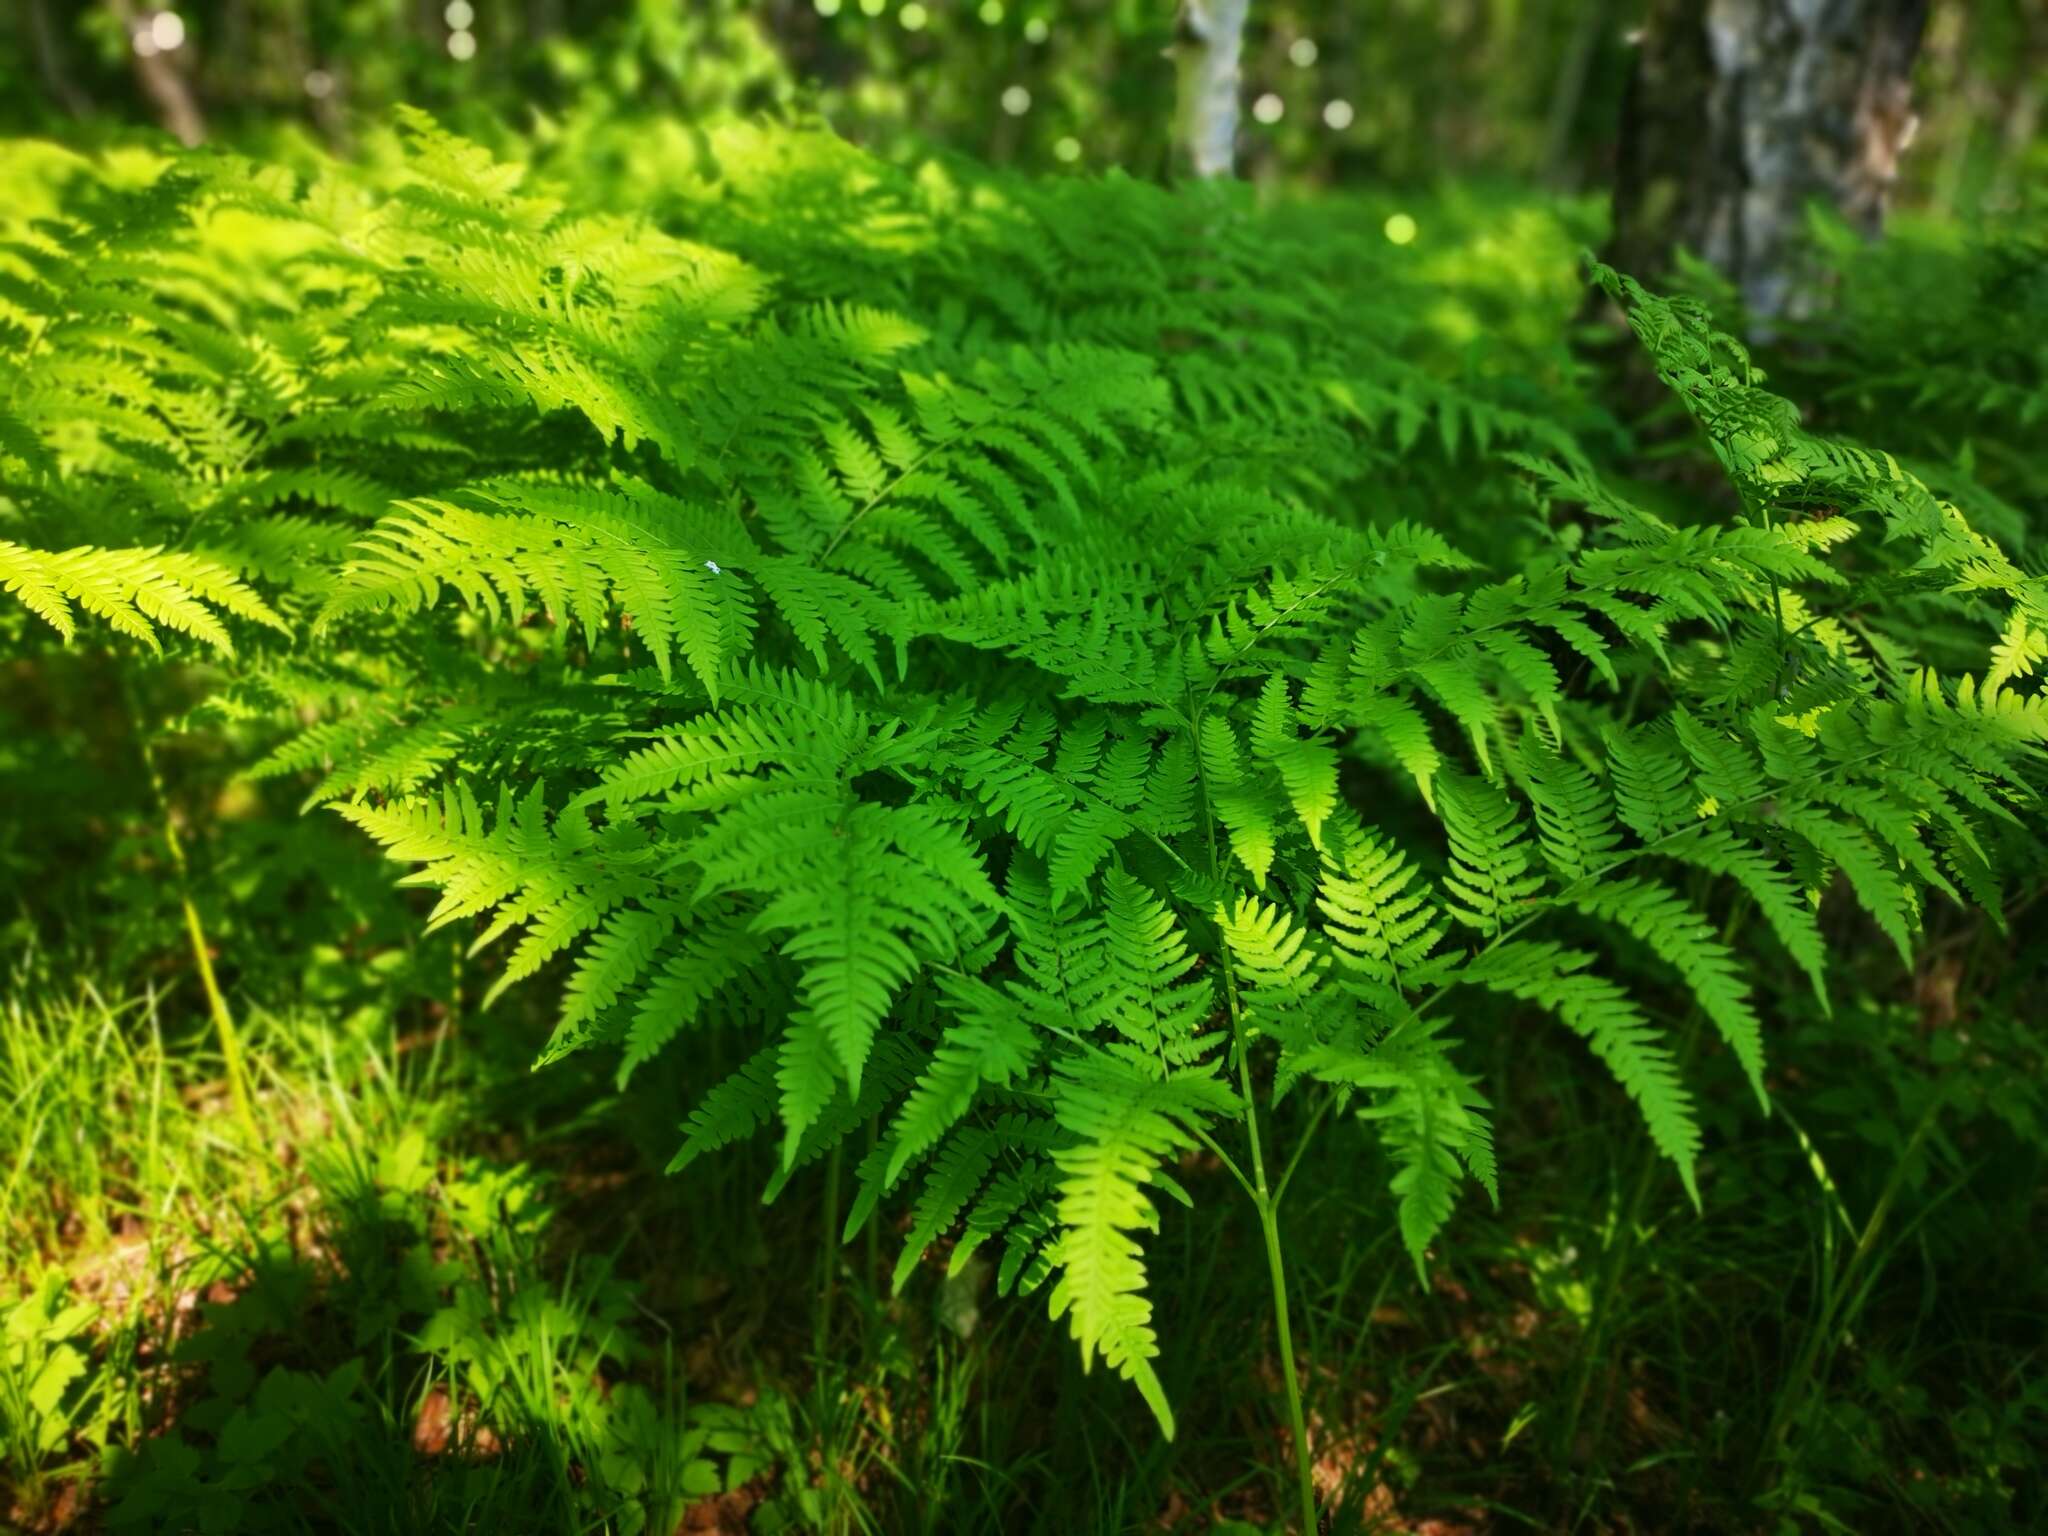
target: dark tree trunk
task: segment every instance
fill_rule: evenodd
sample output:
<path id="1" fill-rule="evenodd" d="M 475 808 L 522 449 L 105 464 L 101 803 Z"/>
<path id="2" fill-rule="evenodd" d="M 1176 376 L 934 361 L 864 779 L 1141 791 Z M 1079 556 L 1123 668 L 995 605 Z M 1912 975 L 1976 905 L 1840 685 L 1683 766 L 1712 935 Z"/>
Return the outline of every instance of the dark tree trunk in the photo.
<path id="1" fill-rule="evenodd" d="M 73 117 L 87 117 L 93 104 L 71 79 L 66 61 L 62 36 L 52 22 L 45 0 L 28 0 L 27 21 L 38 65 L 50 93 L 66 112 Z"/>
<path id="2" fill-rule="evenodd" d="M 1681 245 L 1708 259 L 1739 287 L 1753 314 L 1762 321 L 1811 314 L 1824 297 L 1806 236 L 1806 206 L 1817 200 L 1869 235 L 1879 233 L 1898 161 L 1918 125 L 1911 106 L 1911 74 L 1926 20 L 1927 0 L 1652 0 L 1625 106 L 1616 183 L 1613 262 L 1637 275 L 1654 277 L 1668 269 L 1673 250 Z"/>

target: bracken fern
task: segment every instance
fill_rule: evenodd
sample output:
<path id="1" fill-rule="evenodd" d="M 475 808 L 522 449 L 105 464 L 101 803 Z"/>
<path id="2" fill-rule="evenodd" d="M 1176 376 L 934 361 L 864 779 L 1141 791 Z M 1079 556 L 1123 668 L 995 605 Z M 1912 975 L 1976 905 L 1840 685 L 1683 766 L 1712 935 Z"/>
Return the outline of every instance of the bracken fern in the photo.
<path id="1" fill-rule="evenodd" d="M 882 168 L 812 129 L 732 129 L 648 199 L 662 223 L 592 213 L 415 116 L 393 168 L 291 179 L 188 158 L 137 190 L 77 167 L 59 220 L 16 231 L 6 247 L 1 583 L 62 638 L 92 619 L 152 647 L 168 629 L 222 652 L 218 707 L 280 722 L 260 775 L 292 774 L 441 894 L 431 917 L 507 949 L 494 984 L 558 975 L 560 1018 L 546 1058 L 603 1049 L 623 1076 L 714 1025 L 754 1034 L 747 1061 L 688 1108 L 674 1166 L 772 1131 L 786 1180 L 870 1126 L 845 1235 L 906 1207 L 899 1287 L 931 1249 L 956 1273 L 986 1251 L 1004 1291 L 1042 1291 L 1082 1351 L 1132 1381 L 1171 1433 L 1144 1249 L 1190 1155 L 1226 1161 L 1260 1211 L 1287 1328 L 1275 1214 L 1288 1177 L 1260 1110 L 1297 1093 L 1385 1149 L 1391 1220 L 1420 1268 L 1469 1180 L 1499 1197 L 1489 1108 L 1460 1039 L 1516 1007 L 1555 1019 L 1603 1064 L 1697 1201 L 1704 1135 L 1683 1035 L 1702 1020 L 1767 1113 L 1771 1030 L 1753 979 L 1786 963 L 1826 999 L 1833 913 L 1851 903 L 1905 956 L 1933 899 L 2001 911 L 2001 877 L 2030 846 L 2048 709 L 2031 676 L 2048 651 L 2048 588 L 1885 452 L 1811 433 L 1704 310 L 1593 267 L 1726 477 L 1721 515 L 1679 510 L 1603 472 L 1564 416 L 1537 418 L 1409 359 L 1398 283 L 1352 233 L 1214 191 Z M 1489 465 L 1479 501 L 1437 517 L 1401 483 L 1421 460 Z M 268 232 L 264 283 L 218 289 L 223 219 Z M 1494 531 L 1512 527 L 1526 555 L 1503 567 Z"/>

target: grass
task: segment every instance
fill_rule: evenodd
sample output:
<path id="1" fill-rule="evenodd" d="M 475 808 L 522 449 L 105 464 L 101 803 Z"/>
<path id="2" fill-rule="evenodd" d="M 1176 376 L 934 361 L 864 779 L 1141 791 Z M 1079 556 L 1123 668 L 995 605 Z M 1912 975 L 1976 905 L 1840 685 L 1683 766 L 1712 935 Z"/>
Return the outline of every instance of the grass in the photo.
<path id="1" fill-rule="evenodd" d="M 252 1143 L 224 1087 L 206 1003 L 190 987 L 115 993 L 32 962 L 12 978 L 0 1031 L 4 1352 L 0 1352 L 0 1511 L 21 1531 L 1119 1532 L 1290 1529 L 1295 1461 L 1270 1321 L 1255 1223 L 1205 1158 L 1180 1170 L 1198 1208 L 1172 1214 L 1156 1264 L 1168 1390 L 1183 1408 L 1180 1440 L 1160 1442 L 1105 1372 L 1087 1376 L 1037 1303 L 996 1299 L 979 1265 L 951 1284 L 929 1265 L 892 1296 L 893 1235 L 821 1247 L 830 1202 L 822 1175 L 760 1207 L 766 1149 L 748 1149 L 683 1181 L 662 1178 L 686 1064 L 646 1072 L 625 1094 L 591 1071 L 526 1072 L 541 1024 L 518 1013 L 458 1020 L 415 1002 L 394 1009 L 238 1006 L 256 1078 Z M 2032 1042 L 2017 1023 L 1899 1131 L 1898 1105 L 1829 1102 L 1721 1126 L 1698 1215 L 1554 1041 L 1503 1043 L 1492 1092 L 1515 1111 L 1500 1140 L 1537 1223 L 1467 1213 L 1425 1287 L 1404 1258 L 1387 1216 L 1384 1167 L 1338 1124 L 1316 1137 L 1293 1182 L 1285 1221 L 1301 1390 L 1318 1493 L 1331 1531 L 2012 1530 L 2044 1506 L 2031 1447 L 2048 1417 L 2030 1266 L 1971 1246 L 2038 1213 L 2039 1167 L 2016 1161 L 2010 1124 L 1980 1104 Z M 1853 1013 L 1808 1048 L 1894 1039 L 1897 1022 Z"/>

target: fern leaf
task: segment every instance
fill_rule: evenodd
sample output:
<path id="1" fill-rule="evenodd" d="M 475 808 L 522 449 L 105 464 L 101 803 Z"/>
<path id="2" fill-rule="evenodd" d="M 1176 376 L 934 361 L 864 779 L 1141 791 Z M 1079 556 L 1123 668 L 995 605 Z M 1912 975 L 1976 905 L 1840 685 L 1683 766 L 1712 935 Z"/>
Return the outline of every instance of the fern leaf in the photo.
<path id="1" fill-rule="evenodd" d="M 1625 928 L 1681 974 L 1693 997 L 1739 1061 L 1761 1106 L 1769 1110 L 1764 1084 L 1761 1024 L 1749 1002 L 1749 989 L 1736 956 L 1714 936 L 1708 925 L 1681 897 L 1653 883 L 1636 879 L 1604 882 L 1573 897 L 1578 910 Z"/>
<path id="2" fill-rule="evenodd" d="M 664 1170 L 670 1175 L 680 1173 L 701 1156 L 757 1134 L 777 1113 L 779 1045 L 766 1046 L 705 1096 L 685 1121 L 685 1141 Z"/>
<path id="3" fill-rule="evenodd" d="M 1506 795 L 1481 780 L 1446 777 L 1438 782 L 1440 810 L 1449 842 L 1450 864 L 1443 883 L 1450 915 L 1490 936 L 1499 933 L 1543 888 L 1542 874 L 1532 871 L 1525 829 Z"/>
<path id="4" fill-rule="evenodd" d="M 982 1084 L 1006 1085 L 1027 1071 L 1039 1052 L 1039 1039 L 1015 999 L 973 978 L 943 979 L 942 988 L 957 1017 L 947 1028 L 893 1122 L 885 1143 L 889 1147 L 883 1178 L 892 1185 L 909 1165 L 921 1158 L 965 1114 Z"/>
<path id="5" fill-rule="evenodd" d="M 1674 1163 L 1695 1206 L 1699 1203 L 1695 1169 L 1701 1142 L 1689 1095 L 1682 1085 L 1669 1052 L 1637 1006 L 1613 983 L 1587 972 L 1595 957 L 1548 943 L 1518 941 L 1501 944 L 1473 958 L 1458 979 L 1537 1003 L 1553 1012 L 1588 1043 L 1640 1109 L 1656 1147 Z"/>
<path id="6" fill-rule="evenodd" d="M 1100 1059 L 1064 1065 L 1056 1086 L 1055 1118 L 1076 1142 L 1054 1155 L 1060 1172 L 1058 1261 L 1061 1273 L 1049 1302 L 1052 1317 L 1067 1316 L 1086 1368 L 1099 1353 L 1109 1366 L 1137 1386 L 1168 1438 L 1174 1434 L 1173 1416 L 1151 1361 L 1159 1354 L 1141 1249 L 1132 1232 L 1157 1229 L 1157 1214 L 1144 1192 L 1163 1157 L 1194 1144 L 1191 1129 L 1211 1115 L 1227 1112 L 1235 1101 L 1226 1088 L 1206 1073 L 1156 1080 Z"/>

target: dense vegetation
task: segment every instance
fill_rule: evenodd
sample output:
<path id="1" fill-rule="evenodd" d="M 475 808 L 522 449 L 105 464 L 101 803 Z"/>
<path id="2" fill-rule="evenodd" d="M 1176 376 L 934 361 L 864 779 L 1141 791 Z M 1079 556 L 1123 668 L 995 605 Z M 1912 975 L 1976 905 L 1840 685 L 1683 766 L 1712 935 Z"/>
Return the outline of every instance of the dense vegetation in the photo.
<path id="1" fill-rule="evenodd" d="M 8 888 L 0 1447 L 9 1518 L 27 1530 L 829 1530 L 2021 1528 L 2042 1514 L 2040 970 L 2048 593 L 2036 530 L 2048 499 L 2048 239 L 2025 210 L 1973 232 L 1910 220 L 1875 248 L 1827 229 L 1833 303 L 1759 341 L 1710 271 L 1645 286 L 1589 256 L 1598 214 L 1533 191 L 1296 190 L 1002 170 L 903 140 L 864 151 L 812 117 L 655 119 L 603 110 L 484 146 L 401 106 L 348 153 L 7 143 L 0 180 L 0 863 Z"/>

